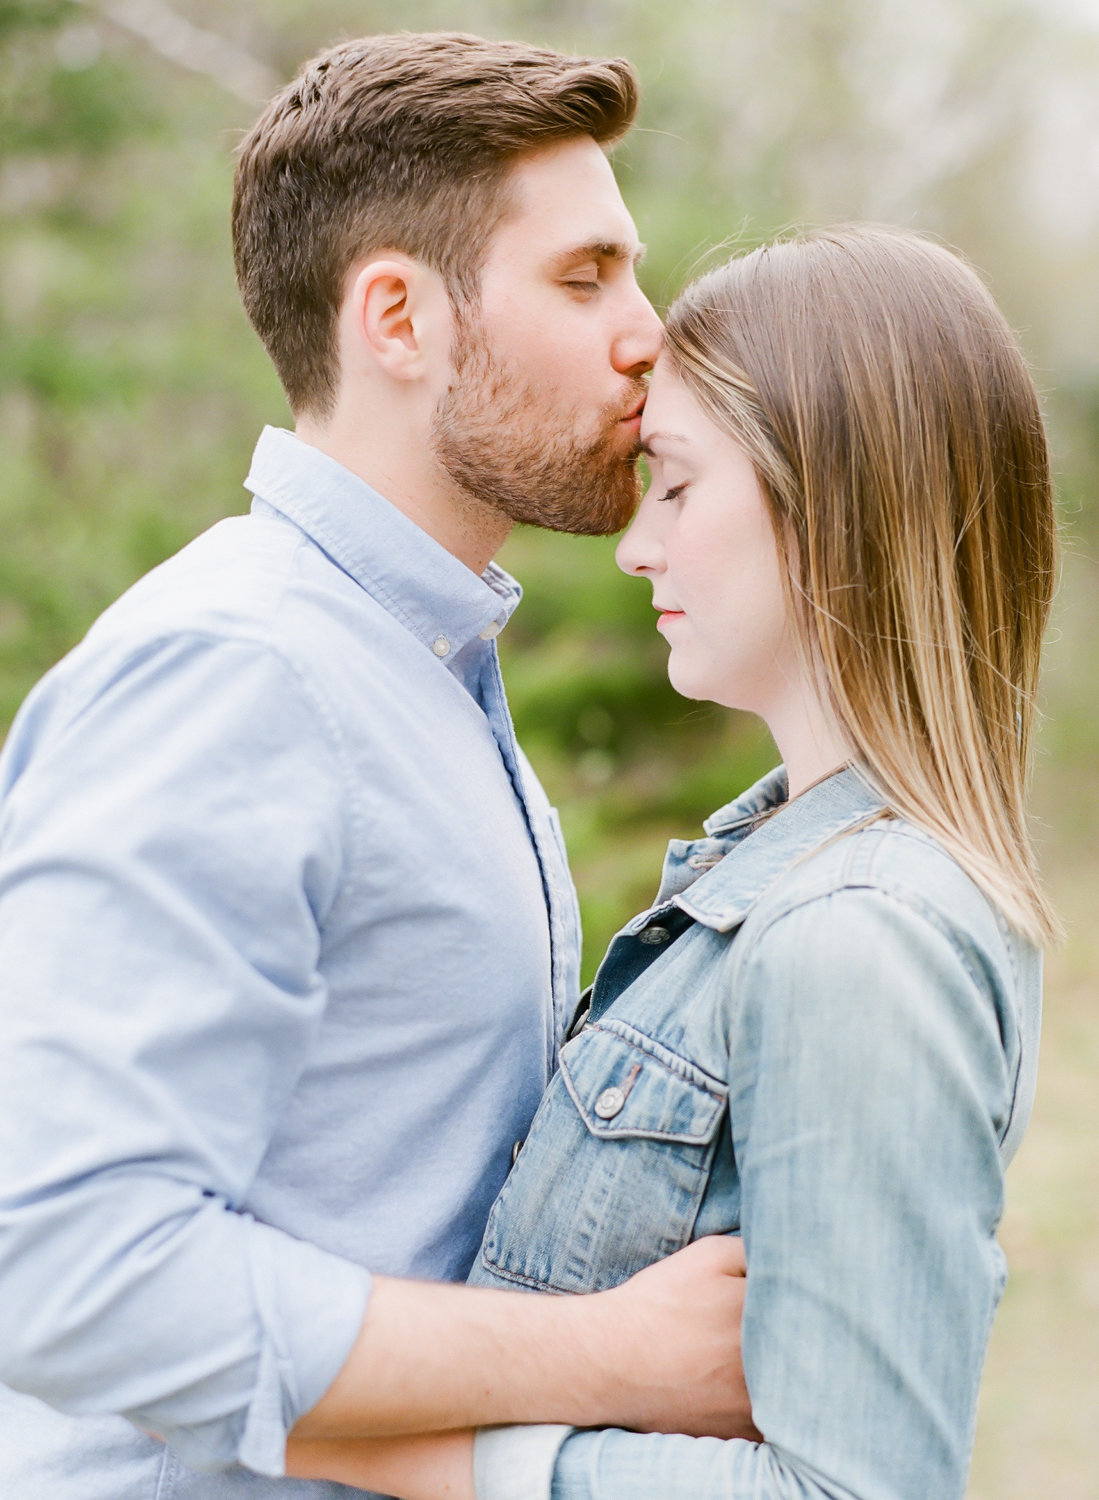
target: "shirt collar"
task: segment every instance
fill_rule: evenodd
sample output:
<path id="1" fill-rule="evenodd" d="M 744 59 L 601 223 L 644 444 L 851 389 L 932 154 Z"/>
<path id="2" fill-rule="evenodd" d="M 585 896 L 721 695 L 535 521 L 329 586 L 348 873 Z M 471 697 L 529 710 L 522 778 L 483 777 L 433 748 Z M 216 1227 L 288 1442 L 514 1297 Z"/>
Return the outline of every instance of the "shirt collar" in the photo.
<path id="1" fill-rule="evenodd" d="M 492 639 L 506 623 L 522 595 L 518 583 L 493 562 L 480 578 L 376 491 L 336 461 L 284 429 L 264 427 L 244 486 L 254 495 L 253 511 L 274 510 L 299 527 L 344 571 L 439 658 L 450 661 L 474 638 Z"/>
<path id="2" fill-rule="evenodd" d="M 662 909 L 675 905 L 700 924 L 725 932 L 742 922 L 748 911 L 784 871 L 815 848 L 881 814 L 887 805 L 855 766 L 846 767 L 812 786 L 786 805 L 787 782 L 784 768 L 780 766 L 705 821 L 706 839 L 689 842 L 674 839 L 669 845 L 661 887 L 654 907 L 631 922 L 626 931 L 640 931 Z"/>

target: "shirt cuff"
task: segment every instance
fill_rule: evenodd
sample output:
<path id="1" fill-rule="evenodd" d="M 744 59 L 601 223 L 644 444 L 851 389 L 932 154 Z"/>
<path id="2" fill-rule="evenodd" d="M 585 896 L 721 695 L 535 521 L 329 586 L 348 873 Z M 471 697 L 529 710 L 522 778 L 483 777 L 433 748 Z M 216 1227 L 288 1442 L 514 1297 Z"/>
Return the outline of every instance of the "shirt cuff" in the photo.
<path id="1" fill-rule="evenodd" d="M 363 1268 L 261 1224 L 253 1224 L 249 1243 L 255 1293 L 266 1335 L 260 1359 L 254 1397 L 248 1409 L 237 1462 L 267 1477 L 283 1477 L 286 1435 L 291 1427 L 323 1397 L 342 1368 L 360 1332 L 371 1287 L 370 1274 Z"/>
<path id="2" fill-rule="evenodd" d="M 158 1433 L 187 1466 L 200 1472 L 215 1471 L 236 1463 L 268 1479 L 284 1476 L 286 1435 L 300 1417 L 317 1404 L 340 1372 L 361 1330 L 372 1281 L 366 1269 L 242 1214 L 226 1216 L 243 1239 L 258 1345 L 245 1402 L 204 1422 L 188 1410 L 181 1420 L 166 1419 L 158 1409 L 125 1412 L 135 1424 Z"/>
<path id="3" fill-rule="evenodd" d="M 474 1445 L 474 1483 L 477 1500 L 550 1500 L 554 1468 L 560 1447 L 575 1429 L 568 1425 L 546 1425 L 483 1428 L 477 1432 Z"/>

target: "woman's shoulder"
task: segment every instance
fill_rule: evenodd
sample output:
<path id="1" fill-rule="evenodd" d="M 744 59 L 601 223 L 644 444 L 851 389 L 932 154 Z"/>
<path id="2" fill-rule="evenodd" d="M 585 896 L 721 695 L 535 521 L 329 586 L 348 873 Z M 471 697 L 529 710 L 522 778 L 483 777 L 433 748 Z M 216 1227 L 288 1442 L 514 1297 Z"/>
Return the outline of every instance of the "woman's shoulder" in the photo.
<path id="1" fill-rule="evenodd" d="M 955 1054 L 1006 1091 L 999 1143 L 1004 1161 L 1011 1158 L 1028 1119 L 1033 1098 L 1041 1004 L 1041 957 L 1035 947 L 1013 931 L 974 880 L 929 833 L 900 818 L 884 817 L 811 850 L 782 873 L 754 905 L 729 953 L 733 963 L 730 992 L 739 1033 L 755 1034 L 766 1016 L 786 1034 L 795 1028 L 819 1039 L 827 1035 L 876 1057 L 873 1039 L 906 1038 L 905 1045 L 924 1045 L 929 1030 L 953 1038 Z"/>
<path id="2" fill-rule="evenodd" d="M 735 803 L 708 821 L 705 844 L 682 846 L 685 865 L 719 856 L 708 870 L 670 899 L 715 936 L 697 946 L 700 962 L 713 964 L 727 1022 L 737 1029 L 765 1015 L 803 1026 L 808 1015 L 846 1035 L 864 1025 L 869 1005 L 878 1017 L 909 1005 L 963 1028 L 974 1027 L 1002 1045 L 1010 1064 L 1035 1056 L 1041 991 L 1041 958 L 1035 947 L 1011 929 L 996 906 L 947 849 L 923 828 L 891 812 L 866 778 L 849 768 L 787 803 L 772 796 L 760 806 Z"/>
<path id="3" fill-rule="evenodd" d="M 1003 963 L 1010 972 L 1029 946 L 1010 930 L 998 908 L 948 850 L 925 829 L 891 812 L 870 782 L 851 767 L 820 782 L 786 805 L 776 799 L 775 774 L 707 822 L 708 844 L 682 847 L 700 859 L 709 854 L 709 842 L 721 856 L 709 871 L 674 898 L 694 919 L 723 932 L 738 931 L 737 952 L 787 935 L 796 926 L 801 941 L 834 943 L 867 935 L 878 922 L 902 919 L 919 928 L 934 929 L 953 944 L 983 952 L 992 964 Z"/>
<path id="4" fill-rule="evenodd" d="M 795 971 L 813 976 L 819 991 L 834 990 L 841 1010 L 848 1006 L 844 996 L 872 989 L 880 997 L 910 989 L 959 1015 L 982 1013 L 995 1023 L 1000 1039 L 1016 1064 L 1021 1051 L 1031 1067 L 1035 1056 L 1041 1004 L 1041 955 L 1029 941 L 1011 929 L 995 905 L 957 861 L 930 833 L 900 817 L 886 816 L 812 849 L 788 868 L 761 897 L 744 923 L 736 953 L 737 969 L 766 973 L 764 988 L 771 991 Z"/>
<path id="5" fill-rule="evenodd" d="M 791 927 L 797 925 L 800 943 L 842 952 L 844 943 L 871 943 L 882 928 L 907 928 L 914 941 L 946 941 L 980 982 L 1013 992 L 1032 986 L 1036 955 L 1032 945 L 1010 928 L 998 908 L 961 865 L 929 832 L 900 817 L 884 816 L 809 850 L 784 870 L 757 902 L 742 934 L 745 948 L 787 939 Z M 796 924 L 784 919 L 799 912 Z"/>
<path id="6" fill-rule="evenodd" d="M 801 904 L 844 891 L 877 890 L 924 911 L 929 917 L 942 916 L 951 921 L 1000 924 L 996 909 L 961 865 L 930 833 L 911 822 L 883 811 L 880 815 L 833 838 L 825 839 L 793 860 L 767 894 L 767 904 L 775 909 Z"/>
<path id="7" fill-rule="evenodd" d="M 762 896 L 755 912 L 760 925 L 778 920 L 784 912 L 817 903 L 827 906 L 831 921 L 843 921 L 843 912 L 896 903 L 938 928 L 949 938 L 980 943 L 995 951 L 1018 946 L 1000 911 L 953 855 L 926 830 L 901 817 L 887 814 L 826 840 L 794 859 Z"/>

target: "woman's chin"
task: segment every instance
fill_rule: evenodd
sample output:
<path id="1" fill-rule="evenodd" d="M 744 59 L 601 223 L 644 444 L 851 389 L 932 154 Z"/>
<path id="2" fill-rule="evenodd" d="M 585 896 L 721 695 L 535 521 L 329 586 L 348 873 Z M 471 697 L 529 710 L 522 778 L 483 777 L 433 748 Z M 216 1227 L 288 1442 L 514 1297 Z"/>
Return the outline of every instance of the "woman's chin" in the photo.
<path id="1" fill-rule="evenodd" d="M 692 673 L 689 669 L 678 666 L 673 655 L 668 663 L 668 675 L 670 684 L 680 696 L 697 701 L 712 701 L 704 681 L 699 681 L 698 674 Z"/>

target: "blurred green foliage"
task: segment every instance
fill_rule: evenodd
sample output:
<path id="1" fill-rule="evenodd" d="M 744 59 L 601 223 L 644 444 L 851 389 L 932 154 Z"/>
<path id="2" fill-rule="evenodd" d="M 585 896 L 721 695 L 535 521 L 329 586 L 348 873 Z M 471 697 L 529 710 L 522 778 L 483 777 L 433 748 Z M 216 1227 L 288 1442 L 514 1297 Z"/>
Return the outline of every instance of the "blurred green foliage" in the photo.
<path id="1" fill-rule="evenodd" d="M 245 502 L 239 484 L 258 425 L 288 420 L 281 393 L 235 302 L 226 225 L 234 140 L 269 84 L 334 35 L 396 25 L 453 26 L 452 5 L 251 0 L 232 9 L 196 0 L 98 8 L 92 0 L 5 0 L 0 9 L 0 437 L 6 457 L 0 484 L 0 721 L 8 721 L 30 685 L 125 585 L 204 526 Z M 673 14 L 624 3 L 465 3 L 461 26 L 592 52 L 626 52 L 646 82 L 642 122 L 616 158 L 625 191 L 649 246 L 645 286 L 662 305 L 716 243 L 752 245 L 794 221 L 881 216 L 924 225 L 961 244 L 989 272 L 1011 311 L 1027 310 L 1031 350 L 1043 368 L 1059 364 L 1052 418 L 1065 435 L 1065 494 L 1082 514 L 1097 468 L 1098 369 L 1048 310 L 1054 272 L 1062 301 L 1087 286 L 1078 225 L 1062 244 L 1018 231 L 1031 187 L 1021 173 L 1043 110 L 1041 90 L 1022 86 L 1039 54 L 1062 89 L 1080 74 L 1080 39 L 1022 0 L 971 5 L 962 23 L 944 0 L 919 18 L 888 0 L 781 0 L 769 7 L 684 0 Z M 665 836 L 687 829 L 766 767 L 772 751 L 757 725 L 677 699 L 668 686 L 645 590 L 615 572 L 609 544 L 528 534 L 516 535 L 503 557 L 524 579 L 528 599 L 502 643 L 518 728 L 564 813 L 587 919 L 589 972 L 610 931 L 651 892 Z"/>
<path id="2" fill-rule="evenodd" d="M 1071 1165 L 1099 1132 L 1086 1058 L 1099 1056 L 1094 1000 L 1099 978 L 1093 914 L 1099 887 L 1098 569 L 1099 508 L 1099 26 L 1068 0 L 725 0 L 681 0 L 667 7 L 622 0 L 239 0 L 0 0 L 0 731 L 32 684 L 129 582 L 217 518 L 245 506 L 240 484 L 259 425 L 289 421 L 278 386 L 236 303 L 227 230 L 233 143 L 273 84 L 336 36 L 397 27 L 465 29 L 634 59 L 646 88 L 640 126 L 615 156 L 621 182 L 650 251 L 642 276 L 653 302 L 664 305 L 717 243 L 748 247 L 793 224 L 859 218 L 914 224 L 963 249 L 984 272 L 1022 335 L 1046 395 L 1066 524 L 1068 566 L 1054 634 L 1038 780 L 1048 869 L 1074 923 L 1071 945 L 1055 961 L 1044 1089 L 1057 1105 L 1039 1116 L 1020 1164 L 1023 1210 L 1004 1230 L 1023 1288 L 1008 1304 L 975 1473 L 974 1496 L 1098 1496 L 1094 1420 L 1099 1214 Z M 501 641 L 518 731 L 561 811 L 584 907 L 588 974 L 614 927 L 651 897 L 666 837 L 687 831 L 771 764 L 768 736 L 752 721 L 680 700 L 669 688 L 646 589 L 615 571 L 612 543 L 518 532 L 502 558 L 525 582 L 526 602 Z M 1041 1228 L 1051 1192 L 1074 1205 L 1070 1224 Z"/>

